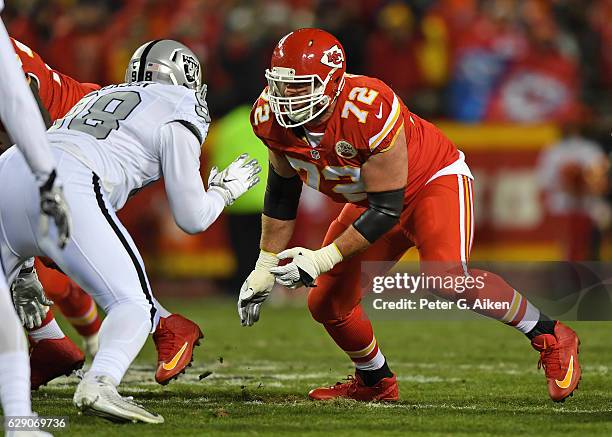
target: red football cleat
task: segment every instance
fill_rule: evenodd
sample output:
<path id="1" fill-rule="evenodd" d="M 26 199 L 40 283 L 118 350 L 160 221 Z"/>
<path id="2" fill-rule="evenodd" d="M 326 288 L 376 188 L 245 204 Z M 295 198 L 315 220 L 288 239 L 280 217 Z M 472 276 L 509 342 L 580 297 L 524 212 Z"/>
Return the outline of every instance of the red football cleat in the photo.
<path id="1" fill-rule="evenodd" d="M 198 341 L 204 336 L 197 324 L 177 314 L 173 314 L 166 318 L 161 318 L 153 337 L 158 353 L 158 367 L 155 376 L 156 381 L 162 385 L 168 384 L 172 379 L 177 378 L 179 374 L 184 373 L 186 367 L 191 365 L 193 358 L 193 348 L 201 343 Z"/>
<path id="2" fill-rule="evenodd" d="M 85 360 L 85 356 L 81 350 L 67 337 L 60 339 L 43 339 L 32 345 L 30 355 L 31 379 L 31 389 L 36 390 L 41 386 L 46 384 L 56 378 L 63 375 L 68 376 L 74 371 L 82 368 Z"/>
<path id="3" fill-rule="evenodd" d="M 314 389 L 309 392 L 309 398 L 316 400 L 329 400 L 339 398 L 347 398 L 362 401 L 397 401 L 399 398 L 399 390 L 395 374 L 391 377 L 382 379 L 375 386 L 369 387 L 364 384 L 359 375 L 355 375 L 355 377 L 349 376 L 346 382 L 342 383 L 338 382 L 335 386 L 327 387 L 322 387 Z"/>
<path id="4" fill-rule="evenodd" d="M 575 332 L 571 329 L 560 322 L 556 322 L 554 329 L 554 336 L 549 334 L 542 334 L 532 339 L 532 345 L 536 350 L 540 352 L 540 359 L 538 363 L 538 368 L 543 367 L 547 381 L 549 395 L 554 402 L 562 402 L 577 389 L 581 378 L 581 370 L 578 360 L 579 346 L 580 342 Z"/>

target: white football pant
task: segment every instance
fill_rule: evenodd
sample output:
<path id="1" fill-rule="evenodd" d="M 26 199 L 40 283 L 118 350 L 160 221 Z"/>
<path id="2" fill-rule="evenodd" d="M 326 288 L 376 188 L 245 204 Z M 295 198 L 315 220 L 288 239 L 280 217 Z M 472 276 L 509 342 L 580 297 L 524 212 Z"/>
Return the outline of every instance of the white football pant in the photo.
<path id="1" fill-rule="evenodd" d="M 4 416 L 27 416 L 32 415 L 30 397 L 30 374 L 29 361 L 23 329 L 14 309 L 7 285 L 2 269 L 0 269 L 0 319 L 3 323 L 0 332 L 0 398 Z"/>
<path id="2" fill-rule="evenodd" d="M 68 275 L 90 294 L 107 315 L 102 324 L 99 336 L 100 348 L 94 359 L 90 372 L 91 376 L 104 375 L 109 376 L 118 384 L 157 322 L 157 313 L 142 259 L 132 239 L 117 217 L 109 202 L 99 179 L 91 170 L 69 153 L 57 149 L 53 150 L 59 176 L 63 184 L 64 194 L 70 208 L 72 220 L 72 236 L 66 247 L 62 251 L 57 245 L 57 232 L 53 222 L 49 222 L 49 235 L 44 238 L 39 228 L 40 211 L 38 186 L 21 153 L 12 148 L 0 157 L 0 254 L 7 277 L 11 280 L 15 277 L 22 262 L 32 256 L 48 256 Z"/>

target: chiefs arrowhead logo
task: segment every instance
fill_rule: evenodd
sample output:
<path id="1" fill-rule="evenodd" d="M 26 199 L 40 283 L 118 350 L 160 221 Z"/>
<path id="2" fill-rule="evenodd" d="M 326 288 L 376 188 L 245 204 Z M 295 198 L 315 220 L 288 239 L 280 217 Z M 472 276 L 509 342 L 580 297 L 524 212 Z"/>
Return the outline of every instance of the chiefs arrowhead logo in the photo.
<path id="1" fill-rule="evenodd" d="M 341 49 L 336 45 L 325 51 L 324 51 L 320 62 L 323 64 L 332 68 L 341 68 L 343 64 L 344 60 L 344 56 Z"/>

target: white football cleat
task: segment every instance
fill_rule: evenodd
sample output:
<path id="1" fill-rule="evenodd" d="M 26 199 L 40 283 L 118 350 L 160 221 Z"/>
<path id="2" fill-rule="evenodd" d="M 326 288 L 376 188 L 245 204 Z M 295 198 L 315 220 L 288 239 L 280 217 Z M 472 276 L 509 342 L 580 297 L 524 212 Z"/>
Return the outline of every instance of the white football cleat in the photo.
<path id="1" fill-rule="evenodd" d="M 94 357 L 98 351 L 99 347 L 99 337 L 98 333 L 96 333 L 90 336 L 84 337 L 83 338 L 83 345 L 86 352 L 89 356 Z"/>
<path id="2" fill-rule="evenodd" d="M 154 424 L 159 424 L 164 422 L 164 418 L 160 415 L 149 412 L 142 406 L 133 401 L 133 397 L 122 397 L 118 392 L 110 377 L 104 376 L 84 377 L 77 387 L 73 400 L 74 405 L 84 413 L 99 416 L 115 422 L 142 422 Z"/>

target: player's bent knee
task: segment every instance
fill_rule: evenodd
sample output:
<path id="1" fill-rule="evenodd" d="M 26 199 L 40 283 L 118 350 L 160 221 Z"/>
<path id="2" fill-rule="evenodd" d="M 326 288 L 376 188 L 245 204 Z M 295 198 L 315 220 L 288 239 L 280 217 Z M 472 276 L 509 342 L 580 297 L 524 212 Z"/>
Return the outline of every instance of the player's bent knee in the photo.
<path id="1" fill-rule="evenodd" d="M 318 296 L 312 290 L 308 295 L 308 308 L 313 319 L 320 323 L 324 323 L 325 319 L 324 313 L 322 310 L 322 300 L 320 296 Z"/>
<path id="2" fill-rule="evenodd" d="M 343 318 L 351 309 L 346 310 L 331 298 L 330 293 L 321 292 L 315 288 L 310 291 L 308 298 L 308 307 L 312 317 L 316 321 L 323 324 L 332 322 Z"/>
<path id="3" fill-rule="evenodd" d="M 153 303 L 149 301 L 142 291 L 140 293 L 136 293 L 129 295 L 125 295 L 121 297 L 113 299 L 106 303 L 102 305 L 102 308 L 107 314 L 115 308 L 116 306 L 129 304 L 134 308 L 138 308 L 147 314 L 151 313 L 152 308 L 154 308 Z"/>

